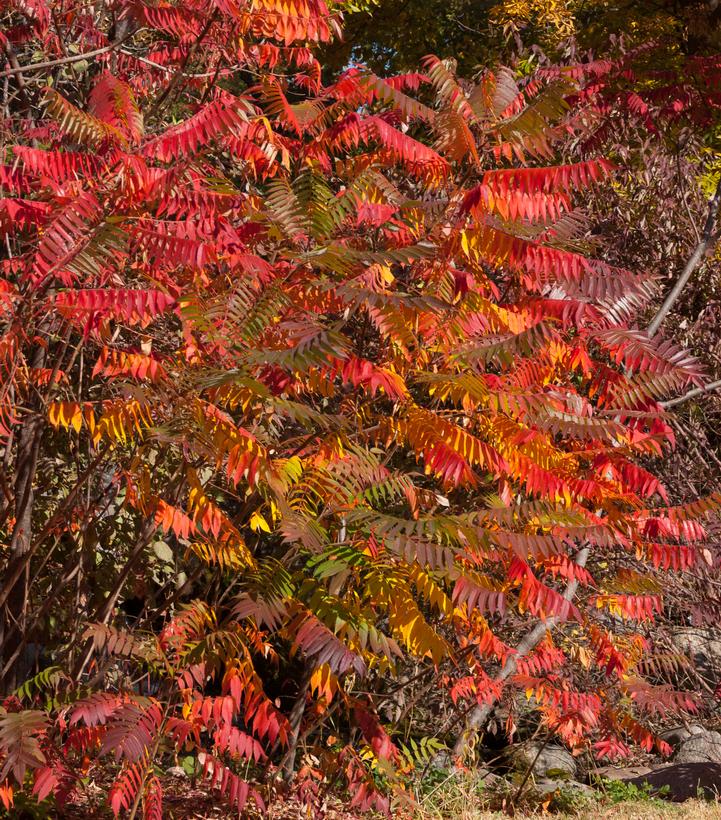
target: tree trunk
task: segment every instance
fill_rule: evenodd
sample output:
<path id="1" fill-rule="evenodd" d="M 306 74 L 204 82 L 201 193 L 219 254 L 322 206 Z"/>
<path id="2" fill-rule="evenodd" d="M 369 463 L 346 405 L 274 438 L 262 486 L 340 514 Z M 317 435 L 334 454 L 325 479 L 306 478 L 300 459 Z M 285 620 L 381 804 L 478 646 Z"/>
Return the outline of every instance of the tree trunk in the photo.
<path id="1" fill-rule="evenodd" d="M 30 549 L 32 541 L 32 520 L 35 500 L 34 489 L 39 450 L 45 421 L 39 414 L 27 419 L 18 436 L 14 472 L 15 520 L 8 555 L 8 564 L 12 565 L 22 560 Z M 12 585 L 0 613 L 0 652 L 4 663 L 13 656 L 24 631 L 28 599 L 29 563 L 21 575 Z M 28 665 L 25 656 L 19 655 L 0 681 L 0 689 L 4 692 L 12 691 L 26 674 Z"/>
<path id="2" fill-rule="evenodd" d="M 290 731 L 288 742 L 288 748 L 281 762 L 279 769 L 283 777 L 287 782 L 291 781 L 294 775 L 297 750 L 303 716 L 305 712 L 307 691 L 311 678 L 312 670 L 309 660 L 299 683 L 299 691 L 289 716 Z"/>

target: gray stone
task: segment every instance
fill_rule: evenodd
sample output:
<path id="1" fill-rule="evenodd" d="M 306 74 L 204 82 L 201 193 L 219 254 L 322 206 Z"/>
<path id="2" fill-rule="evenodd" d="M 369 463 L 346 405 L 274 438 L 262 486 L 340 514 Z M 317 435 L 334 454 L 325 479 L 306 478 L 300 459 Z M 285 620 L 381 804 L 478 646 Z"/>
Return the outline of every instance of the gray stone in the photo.
<path id="1" fill-rule="evenodd" d="M 590 782 L 594 782 L 598 779 L 625 781 L 653 772 L 651 768 L 644 766 L 615 767 L 610 765 L 597 768 L 589 772 Z"/>
<path id="2" fill-rule="evenodd" d="M 532 766 L 532 773 L 536 778 L 551 777 L 555 778 L 560 774 L 573 778 L 578 770 L 575 758 L 563 747 L 548 744 L 542 749 L 540 744 L 527 744 L 514 752 L 514 760 L 515 768 L 525 772 Z"/>
<path id="3" fill-rule="evenodd" d="M 561 790 L 565 792 L 573 791 L 586 796 L 591 797 L 595 795 L 595 790 L 589 786 L 574 780 L 559 780 L 547 778 L 542 778 L 533 783 L 533 789 L 542 796 L 554 793 Z"/>
<path id="4" fill-rule="evenodd" d="M 702 734 L 706 732 L 705 728 L 696 724 L 691 724 L 687 726 L 678 726 L 664 731 L 660 733 L 659 737 L 674 747 L 678 747 L 683 743 L 695 735 Z"/>
<path id="5" fill-rule="evenodd" d="M 187 779 L 188 775 L 184 769 L 180 766 L 172 766 L 166 770 L 166 774 L 172 777 L 183 779 Z"/>
<path id="6" fill-rule="evenodd" d="M 494 774 L 491 770 L 484 767 L 478 767 L 472 770 L 471 775 L 475 782 L 482 785 L 486 788 L 489 788 L 502 779 L 499 775 Z"/>
<path id="7" fill-rule="evenodd" d="M 453 759 L 451 753 L 448 751 L 443 750 L 436 753 L 431 759 L 429 763 L 429 769 L 432 770 L 438 771 L 451 770 L 453 763 Z"/>
<path id="8" fill-rule="evenodd" d="M 721 733 L 713 731 L 704 731 L 693 735 L 681 743 L 678 752 L 673 761 L 678 764 L 701 763 L 714 763 L 721 764 Z"/>
<path id="9" fill-rule="evenodd" d="M 675 763 L 660 768 L 636 778 L 625 781 L 641 788 L 645 784 L 650 785 L 654 792 L 660 792 L 673 802 L 681 802 L 702 795 L 715 800 L 721 793 L 721 765 L 717 763 Z"/>
<path id="10" fill-rule="evenodd" d="M 710 681 L 717 682 L 721 681 L 721 636 L 717 630 L 697 627 L 675 627 L 671 634 L 671 638 L 676 648 L 688 656 L 694 663 L 699 673 Z"/>

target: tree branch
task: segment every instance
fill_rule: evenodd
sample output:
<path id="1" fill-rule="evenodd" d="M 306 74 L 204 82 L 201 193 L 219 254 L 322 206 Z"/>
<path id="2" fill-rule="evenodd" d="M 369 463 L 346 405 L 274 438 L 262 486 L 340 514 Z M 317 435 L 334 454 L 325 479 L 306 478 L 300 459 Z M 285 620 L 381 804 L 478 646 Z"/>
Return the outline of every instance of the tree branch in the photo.
<path id="1" fill-rule="evenodd" d="M 65 57 L 23 66 L 16 63 L 9 69 L 0 72 L 0 78 L 30 73 L 61 65 L 79 62 L 112 51 L 130 37 L 132 33 L 128 33 L 121 38 L 106 46 L 87 52 L 75 55 L 69 55 Z"/>
<path id="2" fill-rule="evenodd" d="M 665 410 L 679 405 L 702 395 L 721 389 L 721 380 L 718 380 L 691 390 L 679 397 L 662 402 L 661 405 Z"/>
<path id="3" fill-rule="evenodd" d="M 185 74 L 185 70 L 195 55 L 205 37 L 219 16 L 219 11 L 216 9 L 210 16 L 205 25 L 198 35 L 178 68 L 165 89 L 155 100 L 150 107 L 148 116 L 148 120 L 157 113 L 164 102 L 175 90 L 178 84 Z"/>
<path id="4" fill-rule="evenodd" d="M 528 656 L 538 644 L 560 621 L 559 616 L 553 616 L 540 622 L 521 639 L 514 654 L 507 659 L 501 670 L 495 678 L 495 682 L 500 683 L 505 681 L 516 672 L 518 659 Z M 463 757 L 470 742 L 483 727 L 487 721 L 498 698 L 493 696 L 493 699 L 472 709 L 467 718 L 465 728 L 456 741 L 453 751 L 455 757 Z M 578 580 L 574 578 L 568 581 L 563 594 L 563 599 L 570 602 L 574 598 L 579 584 Z M 589 556 L 589 547 L 584 547 L 578 553 L 575 560 L 575 565 L 580 568 L 585 567 Z"/>
<path id="5" fill-rule="evenodd" d="M 0 77 L 7 77 L 11 74 L 18 74 L 17 83 L 19 98 L 23 108 L 31 122 L 34 124 L 34 119 L 32 113 L 32 107 L 28 91 L 22 73 L 22 68 L 19 64 L 17 57 L 10 41 L 6 40 L 4 44 L 4 50 L 11 68 L 1 73 Z"/>
<path id="6" fill-rule="evenodd" d="M 658 331 L 668 314 L 680 297 L 692 274 L 715 244 L 718 238 L 718 234 L 714 233 L 714 229 L 721 199 L 721 178 L 720 176 L 715 192 L 709 201 L 706 220 L 700 240 L 676 282 L 659 310 L 647 329 L 649 337 L 653 337 Z"/>
<path id="7" fill-rule="evenodd" d="M 31 558 L 67 513 L 77 497 L 100 463 L 109 451 L 107 447 L 99 452 L 49 519 L 28 550 L 22 555 L 8 562 L 3 573 L 3 583 L 0 589 L 0 607 L 4 606 L 13 586 L 23 573 Z"/>
<path id="8" fill-rule="evenodd" d="M 225 77 L 240 69 L 250 71 L 246 65 L 240 63 L 220 69 L 218 67 L 213 71 L 202 72 L 200 73 L 183 72 L 182 76 L 189 79 L 202 79 L 216 76 Z M 120 48 L 120 53 L 133 58 L 133 59 L 169 74 L 175 73 L 176 67 L 166 66 L 144 57 L 132 53 Z"/>

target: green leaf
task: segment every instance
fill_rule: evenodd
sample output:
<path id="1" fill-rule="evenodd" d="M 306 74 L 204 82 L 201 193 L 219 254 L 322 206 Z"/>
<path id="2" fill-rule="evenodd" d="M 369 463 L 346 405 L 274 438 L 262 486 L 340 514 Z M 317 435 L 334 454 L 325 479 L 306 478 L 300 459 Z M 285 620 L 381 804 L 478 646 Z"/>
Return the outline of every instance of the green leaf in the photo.
<path id="1" fill-rule="evenodd" d="M 163 541 L 158 541 L 153 544 L 153 551 L 159 560 L 165 563 L 172 564 L 175 560 L 173 551 L 167 543 Z"/>

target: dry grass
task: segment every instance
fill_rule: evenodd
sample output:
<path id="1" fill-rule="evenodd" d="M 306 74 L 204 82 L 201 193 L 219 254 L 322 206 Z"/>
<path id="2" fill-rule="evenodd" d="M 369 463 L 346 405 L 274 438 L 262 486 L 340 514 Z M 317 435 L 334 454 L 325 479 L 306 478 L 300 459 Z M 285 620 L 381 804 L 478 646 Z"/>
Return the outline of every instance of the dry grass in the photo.
<path id="1" fill-rule="evenodd" d="M 516 810 L 513 820 L 529 820 L 535 818 L 550 820 L 721 820 L 721 804 L 692 800 L 681 804 L 667 803 L 656 799 L 624 802 L 610 805 L 609 798 L 599 794 L 569 813 L 550 813 L 532 809 L 540 803 L 528 792 L 529 804 Z M 406 802 L 396 801 L 391 816 L 400 820 L 507 820 L 510 814 L 487 810 L 488 793 L 475 780 L 454 777 L 441 782 L 424 797 L 420 796 L 419 802 L 414 809 Z M 190 781 L 174 779 L 165 794 L 164 817 L 168 820 L 226 820 L 236 815 L 201 789 L 195 789 Z M 361 815 L 348 809 L 339 797 L 328 797 L 321 806 L 306 807 L 291 799 L 279 799 L 271 803 L 264 820 L 313 820 L 321 815 L 327 820 L 384 820 L 380 815 Z M 85 789 L 86 802 L 67 807 L 63 814 L 53 815 L 64 820 L 113 820 L 107 802 L 108 784 L 91 783 Z M 259 812 L 242 816 L 262 820 Z M 0 810 L 0 817 L 7 816 Z"/>
<path id="2" fill-rule="evenodd" d="M 595 790 L 579 791 L 561 787 L 555 792 L 545 795 L 534 787 L 533 783 L 526 784 L 519 799 L 518 786 L 507 781 L 497 781 L 488 788 L 483 782 L 467 774 L 447 777 L 417 796 L 417 807 L 410 813 L 420 820 L 502 820 L 512 814 L 499 811 L 513 803 L 516 807 L 513 815 L 516 819 L 537 817 L 591 820 L 721 820 L 721 802 L 690 800 L 683 803 L 672 803 L 647 795 L 633 785 L 619 792 L 619 784 L 609 791 Z M 409 813 L 401 812 L 397 815 L 407 817 Z"/>
<path id="3" fill-rule="evenodd" d="M 702 801 L 692 800 L 684 803 L 668 803 L 661 806 L 644 803 L 624 803 L 609 807 L 597 809 L 592 812 L 587 812 L 581 815 L 582 820 L 619 820 L 623 818 L 627 820 L 671 820 L 677 818 L 687 818 L 691 820 L 721 820 L 721 805 Z"/>
<path id="4" fill-rule="evenodd" d="M 577 820 L 721 820 L 721 805 L 692 800 L 681 804 L 667 803 L 660 805 L 655 801 L 651 802 L 644 801 L 636 803 L 626 802 L 608 806 L 598 806 L 574 815 L 555 814 L 551 815 L 538 813 L 530 814 L 515 813 L 515 820 L 545 817 L 549 820 L 573 817 Z M 470 807 L 458 814 L 443 815 L 443 820 L 508 820 L 508 815 L 498 812 L 475 811 Z M 440 819 L 440 815 L 419 814 L 419 818 L 426 820 L 431 817 Z"/>

